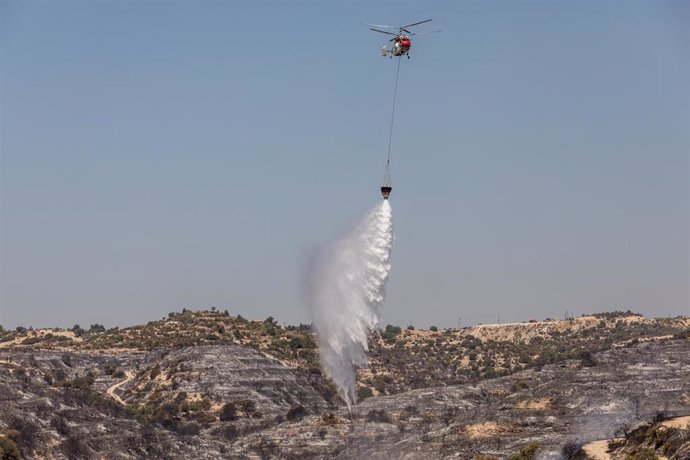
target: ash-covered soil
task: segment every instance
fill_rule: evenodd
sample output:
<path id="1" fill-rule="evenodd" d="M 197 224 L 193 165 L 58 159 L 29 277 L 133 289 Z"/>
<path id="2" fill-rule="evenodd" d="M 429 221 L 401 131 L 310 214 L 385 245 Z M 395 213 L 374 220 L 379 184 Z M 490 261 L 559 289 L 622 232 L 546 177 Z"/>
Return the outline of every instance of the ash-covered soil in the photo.
<path id="1" fill-rule="evenodd" d="M 535 458 L 559 458 L 564 444 L 605 438 L 630 431 L 664 411 L 668 416 L 690 414 L 690 339 L 678 338 L 639 343 L 574 360 L 531 368 L 510 375 L 466 384 L 419 389 L 363 400 L 350 415 L 318 372 L 283 362 L 252 348 L 234 345 L 195 346 L 169 351 L 136 352 L 112 351 L 59 351 L 7 348 L 0 351 L 0 433 L 17 444 L 24 458 L 380 458 L 384 459 L 473 458 L 482 455 L 505 459 L 530 444 L 538 444 Z"/>

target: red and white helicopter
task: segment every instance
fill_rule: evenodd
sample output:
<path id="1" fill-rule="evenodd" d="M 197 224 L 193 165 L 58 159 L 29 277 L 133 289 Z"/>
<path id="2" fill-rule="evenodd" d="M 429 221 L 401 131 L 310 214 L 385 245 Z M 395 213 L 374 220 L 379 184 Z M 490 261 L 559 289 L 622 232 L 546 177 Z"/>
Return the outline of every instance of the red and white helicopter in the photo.
<path id="1" fill-rule="evenodd" d="M 409 60 L 410 56 L 409 52 L 411 47 L 411 36 L 442 32 L 440 30 L 415 33 L 408 30 L 410 27 L 425 23 L 432 21 L 432 18 L 403 26 L 391 26 L 372 24 L 364 24 L 373 27 L 369 29 L 376 32 L 395 36 L 389 41 L 394 42 L 392 47 L 390 49 L 384 45 L 381 50 L 382 56 L 386 56 L 390 54 L 390 59 L 394 56 L 399 57 L 406 55 Z M 383 30 L 379 30 L 379 28 L 398 29 L 398 33 L 395 33 Z"/>

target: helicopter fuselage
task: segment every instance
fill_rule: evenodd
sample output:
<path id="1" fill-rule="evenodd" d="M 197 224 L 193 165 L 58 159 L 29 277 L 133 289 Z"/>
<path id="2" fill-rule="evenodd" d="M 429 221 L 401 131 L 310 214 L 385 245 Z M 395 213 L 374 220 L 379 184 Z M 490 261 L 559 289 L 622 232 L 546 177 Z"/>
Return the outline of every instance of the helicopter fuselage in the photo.
<path id="1" fill-rule="evenodd" d="M 409 59 L 409 51 L 411 47 L 411 40 L 405 35 L 398 35 L 393 39 L 394 43 L 390 50 L 385 45 L 382 49 L 382 55 L 386 56 L 391 53 L 391 57 L 395 56 L 398 57 L 404 55 L 408 55 Z"/>

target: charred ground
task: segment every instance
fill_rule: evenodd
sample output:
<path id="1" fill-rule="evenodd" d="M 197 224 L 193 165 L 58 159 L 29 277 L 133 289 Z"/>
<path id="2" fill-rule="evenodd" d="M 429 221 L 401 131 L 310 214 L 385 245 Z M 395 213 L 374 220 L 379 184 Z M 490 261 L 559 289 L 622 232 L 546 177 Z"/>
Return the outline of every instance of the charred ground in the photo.
<path id="1" fill-rule="evenodd" d="M 687 452 L 688 433 L 682 426 L 658 446 L 638 433 L 651 419 L 690 414 L 690 346 L 688 317 L 649 319 L 625 311 L 570 319 L 440 330 L 418 330 L 387 326 L 371 340 L 371 366 L 358 373 L 361 401 L 351 417 L 319 370 L 316 340 L 308 325 L 281 326 L 272 318 L 253 322 L 220 311 L 184 311 L 141 326 L 106 329 L 99 325 L 84 328 L 1 331 L 0 346 L 0 452 L 11 452 L 14 444 L 25 458 L 263 458 L 318 457 L 430 458 L 441 457 L 474 458 L 482 455 L 499 458 L 522 454 L 547 458 L 563 457 L 569 445 L 574 459 L 583 442 L 622 434 L 629 444 L 644 438 L 644 448 L 663 455 L 667 439 L 672 439 L 677 452 Z M 618 458 L 624 458 L 635 447 L 618 445 Z"/>

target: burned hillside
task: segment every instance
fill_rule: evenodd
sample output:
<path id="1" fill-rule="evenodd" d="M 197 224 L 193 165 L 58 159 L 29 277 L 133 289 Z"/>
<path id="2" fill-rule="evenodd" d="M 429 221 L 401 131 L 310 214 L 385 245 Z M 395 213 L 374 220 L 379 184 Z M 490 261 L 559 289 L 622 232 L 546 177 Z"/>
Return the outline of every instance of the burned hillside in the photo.
<path id="1" fill-rule="evenodd" d="M 567 446 L 578 447 L 590 441 L 634 433 L 630 440 L 644 437 L 636 431 L 655 418 L 690 415 L 690 338 L 687 318 L 650 319 L 628 314 L 592 316 L 563 321 L 478 326 L 462 329 L 420 330 L 386 327 L 372 340 L 371 367 L 359 371 L 358 382 L 362 400 L 350 415 L 318 368 L 317 342 L 308 325 L 282 327 L 273 319 L 250 321 L 218 311 L 182 312 L 140 327 L 106 329 L 102 327 L 2 332 L 0 343 L 0 447 L 9 453 L 14 447 L 26 458 L 231 458 L 503 458 L 523 452 L 537 458 L 559 458 Z M 671 437 L 675 452 L 687 452 L 687 436 L 681 427 Z M 619 452 L 630 452 L 632 447 L 619 446 Z"/>

